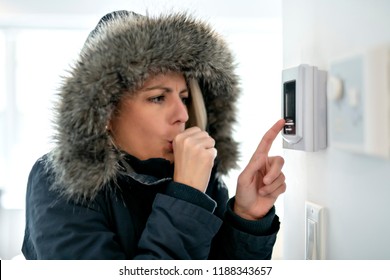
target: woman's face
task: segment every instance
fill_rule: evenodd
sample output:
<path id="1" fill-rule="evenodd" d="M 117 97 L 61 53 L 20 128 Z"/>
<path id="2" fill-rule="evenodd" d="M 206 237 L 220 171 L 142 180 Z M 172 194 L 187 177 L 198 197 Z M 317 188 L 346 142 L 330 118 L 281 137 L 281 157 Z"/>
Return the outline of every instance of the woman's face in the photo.
<path id="1" fill-rule="evenodd" d="M 109 127 L 116 146 L 120 149 L 142 160 L 153 158 L 164 158 L 172 162 L 174 158 L 173 153 L 172 142 L 175 137 L 185 129 L 185 124 L 188 119 L 188 114 L 186 104 L 189 94 L 187 86 L 183 75 L 179 73 L 170 72 L 165 74 L 158 74 L 147 79 L 142 87 L 130 97 L 126 97 L 119 103 L 117 112 L 115 113 L 110 122 Z"/>

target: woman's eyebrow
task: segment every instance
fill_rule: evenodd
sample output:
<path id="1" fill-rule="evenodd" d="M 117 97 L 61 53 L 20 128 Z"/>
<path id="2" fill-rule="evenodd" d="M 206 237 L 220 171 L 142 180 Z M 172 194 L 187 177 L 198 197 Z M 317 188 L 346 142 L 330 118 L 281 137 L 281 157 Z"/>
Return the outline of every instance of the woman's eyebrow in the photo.
<path id="1" fill-rule="evenodd" d="M 172 88 L 161 85 L 157 85 L 155 86 L 147 87 L 141 90 L 144 91 L 142 92 L 157 90 L 164 90 L 166 92 L 173 92 L 173 89 Z M 179 93 L 189 92 L 187 91 L 189 91 L 187 87 L 186 87 L 179 91 Z"/>

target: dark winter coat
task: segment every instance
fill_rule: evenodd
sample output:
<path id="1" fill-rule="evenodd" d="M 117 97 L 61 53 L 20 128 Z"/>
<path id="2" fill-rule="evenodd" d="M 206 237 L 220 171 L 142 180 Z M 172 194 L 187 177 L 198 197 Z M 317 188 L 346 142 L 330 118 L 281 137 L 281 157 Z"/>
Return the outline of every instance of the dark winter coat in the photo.
<path id="1" fill-rule="evenodd" d="M 28 182 L 26 206 L 26 229 L 22 251 L 27 259 L 270 259 L 280 224 L 273 208 L 261 221 L 246 221 L 235 215 L 232 209 L 234 197 L 228 202 L 229 196 L 221 177 L 237 164 L 238 146 L 232 137 L 232 127 L 235 121 L 235 103 L 239 92 L 232 56 L 224 42 L 208 25 L 183 14 L 168 15 L 154 18 L 140 16 L 124 11 L 120 11 L 105 16 L 88 38 L 75 65 L 60 90 L 57 106 L 55 148 L 36 162 L 31 171 Z M 215 138 L 218 155 L 206 194 L 172 180 L 174 166 L 164 159 L 151 159 L 144 162 L 113 148 L 105 126 L 124 92 L 135 91 L 151 73 L 160 73 L 168 71 L 177 71 L 183 73 L 186 79 L 193 78 L 198 81 L 204 97 L 208 120 L 207 129 L 211 137 Z"/>

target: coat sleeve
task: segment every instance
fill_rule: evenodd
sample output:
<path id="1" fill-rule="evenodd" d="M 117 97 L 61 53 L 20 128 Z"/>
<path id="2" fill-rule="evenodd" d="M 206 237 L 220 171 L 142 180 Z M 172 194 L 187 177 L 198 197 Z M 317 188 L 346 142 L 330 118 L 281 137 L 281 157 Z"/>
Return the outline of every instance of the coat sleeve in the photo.
<path id="1" fill-rule="evenodd" d="M 207 259 L 209 255 L 212 239 L 218 231 L 222 223 L 222 221 L 208 210 L 195 204 L 163 194 L 158 194 L 154 202 L 152 212 L 148 219 L 145 230 L 144 230 L 139 243 L 139 253 L 136 259 L 200 259 Z"/>
<path id="2" fill-rule="evenodd" d="M 268 260 L 271 259 L 274 245 L 276 241 L 277 234 L 280 228 L 279 218 L 275 213 L 274 206 L 265 217 L 257 221 L 249 221 L 241 218 L 233 212 L 234 196 L 229 200 L 224 182 L 220 178 L 216 177 L 214 183 L 212 197 L 216 200 L 218 204 L 223 205 L 222 209 L 224 210 L 223 219 L 223 224 L 213 241 L 209 259 L 241 259 L 245 260 L 254 259 Z"/>

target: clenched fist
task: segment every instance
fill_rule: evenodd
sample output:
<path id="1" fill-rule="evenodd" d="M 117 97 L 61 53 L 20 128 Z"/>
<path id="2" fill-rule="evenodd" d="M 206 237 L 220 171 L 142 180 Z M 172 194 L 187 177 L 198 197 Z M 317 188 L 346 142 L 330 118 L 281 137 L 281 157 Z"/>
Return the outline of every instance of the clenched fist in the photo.
<path id="1" fill-rule="evenodd" d="M 197 127 L 191 127 L 176 136 L 173 142 L 174 162 L 175 163 L 174 176 L 173 181 L 181 183 L 195 188 L 205 193 L 210 177 L 212 168 L 218 151 L 215 148 L 215 140 L 209 136 L 209 134 Z"/>

